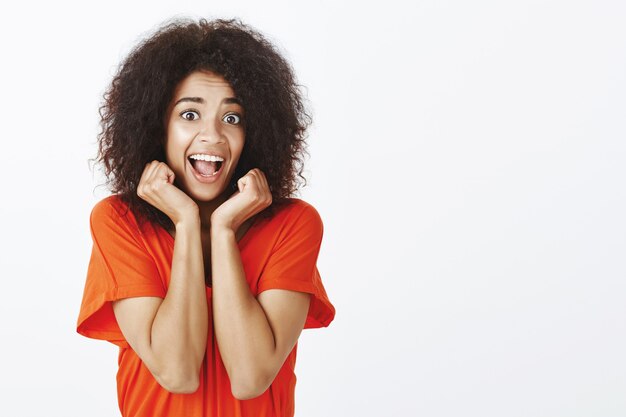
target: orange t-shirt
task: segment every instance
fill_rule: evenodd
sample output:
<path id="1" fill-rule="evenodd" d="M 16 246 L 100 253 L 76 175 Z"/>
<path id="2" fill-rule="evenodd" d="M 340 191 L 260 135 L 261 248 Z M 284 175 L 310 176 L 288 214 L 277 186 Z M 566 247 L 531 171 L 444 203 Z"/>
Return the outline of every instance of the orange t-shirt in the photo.
<path id="1" fill-rule="evenodd" d="M 123 417 L 181 416 L 193 417 L 292 417 L 294 413 L 295 367 L 297 344 L 289 355 L 270 387 L 258 397 L 247 400 L 238 400 L 232 394 L 229 378 L 221 358 L 213 328 L 212 307 L 212 288 L 206 287 L 209 316 L 207 351 L 201 368 L 199 389 L 193 394 L 173 394 L 162 388 L 126 341 L 118 326 L 111 305 L 112 301 L 131 297 L 150 296 L 165 297 L 169 283 L 174 243 L 174 239 L 164 228 L 147 223 L 140 229 L 134 215 L 116 195 L 105 198 L 94 206 L 90 219 L 93 247 L 76 331 L 85 336 L 110 341 L 120 347 L 117 380 L 118 401 Z M 322 221 L 314 207 L 300 199 L 292 199 L 289 204 L 279 209 L 271 219 L 257 219 L 238 243 L 245 273 L 251 292 L 255 297 L 264 290 L 276 288 L 305 292 L 313 295 L 304 328 L 327 327 L 334 318 L 335 310 L 327 296 L 316 266 L 323 230 Z"/>

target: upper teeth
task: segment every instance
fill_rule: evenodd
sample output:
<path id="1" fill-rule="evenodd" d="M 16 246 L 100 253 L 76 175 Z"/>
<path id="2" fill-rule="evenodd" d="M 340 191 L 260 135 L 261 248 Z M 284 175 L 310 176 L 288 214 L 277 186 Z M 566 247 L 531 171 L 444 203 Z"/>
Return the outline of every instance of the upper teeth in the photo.
<path id="1" fill-rule="evenodd" d="M 188 157 L 197 160 L 209 161 L 216 162 L 223 162 L 224 158 L 217 156 L 213 155 L 199 154 L 195 154 Z"/>

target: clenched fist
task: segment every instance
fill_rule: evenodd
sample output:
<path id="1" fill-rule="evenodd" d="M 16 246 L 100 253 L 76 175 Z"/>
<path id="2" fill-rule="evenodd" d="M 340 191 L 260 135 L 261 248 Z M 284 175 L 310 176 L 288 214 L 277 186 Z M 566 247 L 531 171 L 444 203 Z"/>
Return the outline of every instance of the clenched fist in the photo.
<path id="1" fill-rule="evenodd" d="M 167 215 L 175 225 L 189 216 L 197 216 L 199 211 L 196 203 L 185 193 L 180 189 L 174 185 L 175 174 L 165 163 L 156 160 L 146 164 L 137 188 L 137 195 Z"/>
<path id="2" fill-rule="evenodd" d="M 238 180 L 237 184 L 238 190 L 226 201 L 219 206 L 213 213 L 211 217 L 211 228 L 227 228 L 236 232 L 239 227 L 249 218 L 260 212 L 272 204 L 272 195 L 270 191 L 268 183 L 263 172 L 259 169 L 255 168 Z"/>

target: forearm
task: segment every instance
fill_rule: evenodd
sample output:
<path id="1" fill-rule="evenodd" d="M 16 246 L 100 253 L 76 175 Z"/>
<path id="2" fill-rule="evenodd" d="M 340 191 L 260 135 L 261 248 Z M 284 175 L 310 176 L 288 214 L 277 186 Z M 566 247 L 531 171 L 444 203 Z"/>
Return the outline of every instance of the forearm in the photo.
<path id="1" fill-rule="evenodd" d="M 266 385 L 268 375 L 264 370 L 263 366 L 275 351 L 275 342 L 271 327 L 261 306 L 250 291 L 246 278 L 234 232 L 229 229 L 214 228 L 211 232 L 213 284 L 213 315 L 215 332 L 221 356 L 231 381 L 234 391 L 249 392 L 260 386 Z"/>
<path id="2" fill-rule="evenodd" d="M 151 347 L 154 355 L 159 358 L 160 368 L 172 379 L 176 381 L 198 378 L 199 369 L 206 351 L 208 324 L 208 311 L 206 295 L 200 226 L 199 218 L 177 224 L 173 255 L 170 281 L 166 297 L 161 304 L 153 322 L 151 334 Z"/>

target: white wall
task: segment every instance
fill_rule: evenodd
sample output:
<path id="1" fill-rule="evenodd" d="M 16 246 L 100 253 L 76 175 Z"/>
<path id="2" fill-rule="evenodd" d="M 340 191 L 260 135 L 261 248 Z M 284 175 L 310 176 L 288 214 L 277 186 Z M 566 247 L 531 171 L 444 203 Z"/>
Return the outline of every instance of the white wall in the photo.
<path id="1" fill-rule="evenodd" d="M 174 14 L 213 17 L 239 16 L 272 38 L 286 51 L 309 95 L 316 122 L 310 136 L 309 186 L 300 195 L 318 207 L 326 226 L 319 266 L 329 295 L 337 309 L 336 319 L 328 329 L 305 331 L 299 342 L 297 417 L 332 416 L 494 416 L 626 416 L 626 256 L 626 24 L 626 5 L 619 1 L 533 1 L 312 2 L 202 1 L 29 2 L 0 6 L 1 77 L 0 82 L 2 222 L 0 266 L 1 282 L 0 414 L 10 416 L 117 416 L 115 387 L 116 347 L 76 335 L 75 327 L 91 245 L 87 219 L 92 205 L 107 193 L 88 169 L 87 159 L 94 156 L 100 99 L 117 65 L 142 34 Z"/>

